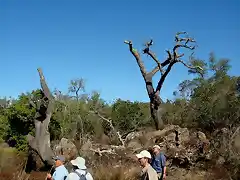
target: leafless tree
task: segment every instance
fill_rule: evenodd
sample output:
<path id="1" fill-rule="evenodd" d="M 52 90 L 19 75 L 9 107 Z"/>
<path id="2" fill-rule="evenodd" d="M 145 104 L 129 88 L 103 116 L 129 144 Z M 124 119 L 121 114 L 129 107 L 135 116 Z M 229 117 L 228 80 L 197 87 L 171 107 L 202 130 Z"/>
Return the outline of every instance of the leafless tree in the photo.
<path id="1" fill-rule="evenodd" d="M 54 105 L 54 98 L 51 93 L 48 87 L 44 76 L 41 68 L 37 68 L 40 78 L 40 82 L 42 90 L 42 98 L 36 102 L 30 100 L 30 104 L 34 107 L 36 108 L 36 112 L 34 121 L 35 127 L 35 137 L 28 135 L 28 139 L 29 145 L 32 150 L 36 151 L 44 163 L 51 164 L 53 164 L 52 158 L 53 156 L 54 155 L 50 145 L 50 134 L 48 128 L 52 114 Z"/>
<path id="2" fill-rule="evenodd" d="M 194 50 L 196 41 L 192 38 L 188 37 L 187 33 L 185 32 L 178 32 L 175 37 L 175 41 L 176 43 L 173 48 L 172 51 L 168 50 L 166 51 L 168 55 L 168 58 L 161 62 L 160 62 L 156 56 L 150 49 L 153 44 L 153 40 L 151 40 L 145 44 L 145 46 L 143 50 L 143 54 L 147 54 L 148 55 L 155 61 L 157 65 L 152 71 L 148 72 L 147 72 L 142 60 L 140 54 L 137 49 L 133 48 L 133 44 L 132 41 L 128 40 L 124 41 L 125 44 L 128 44 L 129 48 L 130 51 L 135 58 L 140 70 L 146 85 L 147 92 L 150 100 L 150 108 L 152 119 L 154 120 L 155 126 L 157 130 L 162 129 L 164 125 L 161 116 L 162 112 L 161 114 L 162 109 L 160 107 L 160 103 L 161 105 L 162 101 L 160 97 L 160 92 L 164 82 L 167 76 L 171 70 L 174 64 L 179 63 L 177 62 L 181 63 L 188 68 L 197 72 L 201 73 L 202 69 L 201 67 L 197 66 L 191 66 L 186 63 L 181 59 L 184 55 L 185 54 L 178 54 L 178 50 L 181 48 L 189 49 L 190 50 Z M 157 85 L 155 89 L 152 81 L 153 76 L 160 70 L 161 74 L 160 80 L 159 80 Z M 193 46 L 189 45 L 189 43 L 193 43 Z M 185 37 L 180 37 L 180 35 L 184 36 Z"/>

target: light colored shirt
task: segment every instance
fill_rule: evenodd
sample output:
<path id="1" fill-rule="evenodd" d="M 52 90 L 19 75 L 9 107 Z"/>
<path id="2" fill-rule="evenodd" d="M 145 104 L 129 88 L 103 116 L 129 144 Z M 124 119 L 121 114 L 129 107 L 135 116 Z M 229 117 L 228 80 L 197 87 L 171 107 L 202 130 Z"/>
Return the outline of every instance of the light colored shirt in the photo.
<path id="1" fill-rule="evenodd" d="M 153 169 L 151 165 L 150 164 L 148 165 L 142 169 L 141 176 L 141 180 L 158 180 L 158 176 L 157 172 Z"/>
<path id="2" fill-rule="evenodd" d="M 64 177 L 68 176 L 69 173 L 68 172 L 64 165 L 62 165 L 60 166 L 56 168 L 55 167 L 55 172 L 54 172 L 52 177 L 53 179 L 54 180 L 64 180 Z"/>
<path id="3" fill-rule="evenodd" d="M 88 172 L 87 171 L 87 175 L 85 170 L 77 169 L 78 170 L 74 170 L 76 171 L 80 174 L 81 174 L 85 175 L 86 173 L 86 179 L 89 180 L 93 180 L 93 179 L 92 175 Z M 73 172 L 72 172 L 70 173 L 69 174 L 66 179 L 67 180 L 78 180 L 81 178 L 78 176 L 79 175 Z"/>

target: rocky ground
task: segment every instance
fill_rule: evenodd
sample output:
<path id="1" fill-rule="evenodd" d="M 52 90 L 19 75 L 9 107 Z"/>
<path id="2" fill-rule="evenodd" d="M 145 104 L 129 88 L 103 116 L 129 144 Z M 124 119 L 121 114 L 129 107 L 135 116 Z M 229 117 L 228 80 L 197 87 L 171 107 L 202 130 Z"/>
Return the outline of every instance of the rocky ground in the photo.
<path id="1" fill-rule="evenodd" d="M 149 149 L 155 144 L 159 144 L 166 155 L 168 167 L 168 179 L 174 180 L 181 179 L 200 179 L 229 179 L 229 175 L 224 165 L 225 159 L 220 156 L 216 157 L 213 152 L 210 141 L 203 132 L 197 131 L 191 131 L 186 128 L 180 128 L 179 126 L 169 125 L 164 130 L 158 131 L 147 131 L 145 130 L 131 133 L 117 146 L 109 145 L 109 143 L 94 143 L 88 139 L 80 146 L 70 140 L 63 138 L 60 142 L 56 142 L 53 146 L 55 153 L 64 155 L 68 161 L 73 158 L 74 158 L 79 154 L 86 158 L 90 170 L 94 175 L 96 179 L 134 179 L 133 176 L 135 176 L 140 169 L 138 164 L 135 158 L 135 154 L 143 149 Z M 26 179 L 27 175 L 21 176 L 21 170 L 17 167 L 23 167 L 23 160 L 21 159 L 19 164 L 14 167 L 7 167 L 5 163 L 11 164 L 9 159 L 1 157 L 1 180 L 6 179 L 14 179 L 11 174 L 19 179 Z M 44 179 L 46 172 L 39 172 L 43 165 L 39 159 L 35 165 L 35 170 L 31 172 L 29 179 Z M 14 174 L 12 171 L 19 172 Z M 109 177 L 105 177 L 107 173 Z M 67 162 L 66 166 L 69 167 Z"/>

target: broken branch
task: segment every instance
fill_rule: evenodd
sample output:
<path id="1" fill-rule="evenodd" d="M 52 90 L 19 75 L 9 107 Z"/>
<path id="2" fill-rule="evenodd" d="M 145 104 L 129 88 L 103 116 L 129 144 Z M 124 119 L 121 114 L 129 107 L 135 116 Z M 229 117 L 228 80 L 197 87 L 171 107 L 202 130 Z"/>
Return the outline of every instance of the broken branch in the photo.
<path id="1" fill-rule="evenodd" d="M 95 114 L 100 117 L 100 118 L 108 123 L 113 131 L 114 132 L 121 143 L 121 146 L 125 147 L 125 141 L 122 137 L 119 131 L 116 131 L 115 127 L 114 127 L 111 119 L 106 118 L 103 116 L 97 111 L 90 111 L 90 112 Z"/>
<path id="2" fill-rule="evenodd" d="M 51 93 L 46 83 L 45 78 L 44 76 L 41 68 L 38 68 L 37 70 L 39 74 L 41 87 L 45 96 L 50 100 L 52 97 L 51 98 Z"/>
<path id="3" fill-rule="evenodd" d="M 99 155 L 100 156 L 102 156 L 103 153 L 112 154 L 116 154 L 112 149 L 102 150 L 100 150 L 100 148 L 95 149 L 91 148 L 90 147 L 90 151 L 92 151 Z"/>
<path id="4" fill-rule="evenodd" d="M 46 99 L 44 98 L 48 99 L 48 104 L 43 103 L 42 106 L 46 106 L 46 112 L 44 107 L 44 111 L 41 111 L 41 106 L 40 104 L 39 106 L 40 108 L 36 108 L 36 112 L 34 121 L 35 127 L 35 137 L 28 135 L 28 141 L 31 148 L 38 153 L 42 160 L 43 161 L 49 164 L 53 164 L 52 158 L 53 156 L 53 152 L 50 145 L 50 134 L 48 130 L 48 125 L 49 125 L 52 114 L 53 106 L 53 98 L 47 85 L 43 74 L 41 68 L 36 69 L 38 70 L 40 78 L 40 82 L 42 89 L 43 97 L 41 98 Z"/>
<path id="5" fill-rule="evenodd" d="M 140 55 L 137 50 L 138 49 L 133 48 L 133 46 L 132 41 L 126 41 L 128 40 L 124 41 L 124 43 L 129 45 L 129 49 L 131 53 L 132 53 L 136 60 L 141 72 L 144 79 L 146 79 L 146 77 L 147 73 L 142 60 L 141 59 Z"/>

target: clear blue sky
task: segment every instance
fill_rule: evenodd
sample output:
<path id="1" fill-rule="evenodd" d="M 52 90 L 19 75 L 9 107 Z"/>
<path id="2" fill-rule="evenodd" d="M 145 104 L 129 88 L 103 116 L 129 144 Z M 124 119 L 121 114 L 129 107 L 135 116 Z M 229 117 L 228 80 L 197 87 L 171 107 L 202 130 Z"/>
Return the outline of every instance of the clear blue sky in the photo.
<path id="1" fill-rule="evenodd" d="M 194 36 L 198 42 L 199 47 L 195 53 L 199 58 L 207 59 L 209 52 L 214 51 L 217 56 L 231 59 L 232 70 L 230 74 L 239 75 L 240 58 L 240 49 L 239 45 L 240 37 L 240 23 L 239 19 L 240 9 L 240 0 L 234 0 L 130 0 L 91 0 L 85 1 L 79 0 L 0 0 L 0 96 L 10 96 L 17 97 L 19 93 L 29 91 L 40 87 L 37 67 L 42 67 L 48 83 L 51 89 L 57 88 L 66 92 L 70 79 L 82 77 L 86 80 L 87 91 L 98 90 L 104 99 L 109 101 L 118 98 L 143 101 L 148 101 L 144 83 L 134 58 L 130 53 L 127 46 L 122 42 L 126 39 L 131 39 L 137 48 L 142 48 L 143 43 L 150 38 L 154 39 L 155 43 L 153 48 L 160 60 L 166 58 L 165 49 L 172 47 L 175 33 L 183 30 Z M 185 67 L 178 63 L 167 79 L 162 90 L 162 95 L 164 99 L 173 97 L 172 93 L 183 79 L 190 78 Z M 144 57 L 144 62 L 149 70 L 155 66 L 150 58 Z M 159 74 L 154 78 L 155 82 L 160 78 Z"/>

